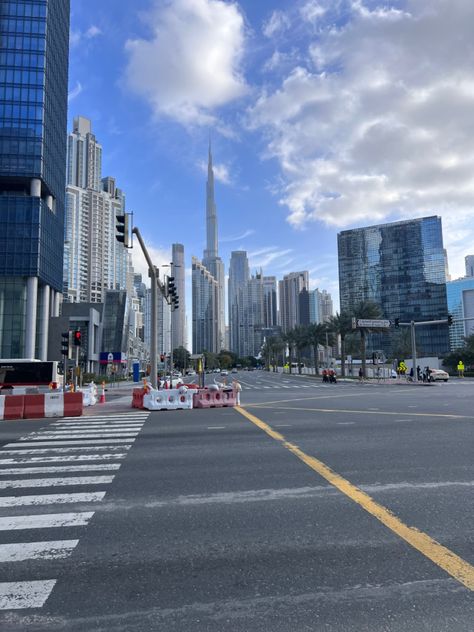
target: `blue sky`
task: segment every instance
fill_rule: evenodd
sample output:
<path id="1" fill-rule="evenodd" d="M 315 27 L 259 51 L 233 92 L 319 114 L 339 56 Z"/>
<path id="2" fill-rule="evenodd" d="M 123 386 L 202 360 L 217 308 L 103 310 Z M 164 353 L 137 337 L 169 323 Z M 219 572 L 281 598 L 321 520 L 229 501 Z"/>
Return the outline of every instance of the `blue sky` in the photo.
<path id="1" fill-rule="evenodd" d="M 474 196 L 474 53 L 471 30 L 474 19 L 473 0 L 302 0 L 286 1 L 240 0 L 72 0 L 69 122 L 78 114 L 93 119 L 93 129 L 104 149 L 103 173 L 114 176 L 127 195 L 127 205 L 159 264 L 168 261 L 170 243 L 184 242 L 188 266 L 192 254 L 201 258 L 205 236 L 205 173 L 208 137 L 212 136 L 221 255 L 227 268 L 231 250 L 248 250 L 252 271 L 263 265 L 264 273 L 280 276 L 291 271 L 309 269 L 312 287 L 328 289 L 337 301 L 337 231 L 346 228 L 433 214 L 443 215 L 444 236 L 453 278 L 463 274 L 463 256 L 473 251 L 472 200 Z M 146 269 L 137 247 L 133 255 L 138 271 Z"/>

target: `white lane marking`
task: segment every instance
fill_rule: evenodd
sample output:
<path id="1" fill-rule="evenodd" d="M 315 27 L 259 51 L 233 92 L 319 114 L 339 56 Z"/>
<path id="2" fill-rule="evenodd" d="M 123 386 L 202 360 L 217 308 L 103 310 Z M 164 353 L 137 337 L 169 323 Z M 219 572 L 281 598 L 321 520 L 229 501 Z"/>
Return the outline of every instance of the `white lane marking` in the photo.
<path id="1" fill-rule="evenodd" d="M 0 518 L 0 531 L 15 530 L 21 530 L 65 527 L 86 526 L 94 514 L 94 512 L 77 512 L 73 513 L 65 513 L 43 514 L 15 516 Z"/>
<path id="2" fill-rule="evenodd" d="M 8 448 L 17 447 L 31 447 L 38 446 L 39 449 L 43 446 L 68 446 L 97 445 L 120 444 L 125 445 L 128 443 L 130 448 L 135 438 L 126 442 L 124 438 L 116 439 L 113 438 L 109 439 L 82 440 L 70 441 L 47 441 L 26 443 L 28 442 L 6 444 L 4 447 Z"/>
<path id="3" fill-rule="evenodd" d="M 59 462 L 67 462 L 71 463 L 80 462 L 86 462 L 98 460 L 102 461 L 123 459 L 127 455 L 124 453 L 118 453 L 114 454 L 102 454 L 81 455 L 38 457 L 24 457 L 16 458 L 0 459 L 0 466 L 20 464 L 52 463 Z"/>
<path id="4" fill-rule="evenodd" d="M 291 425 L 289 424 L 275 424 L 275 427 L 291 427 Z"/>
<path id="5" fill-rule="evenodd" d="M 0 582 L 0 610 L 24 609 L 31 608 L 41 608 L 44 604 L 55 586 L 57 580 L 42 580 L 18 582 Z"/>
<path id="6" fill-rule="evenodd" d="M 134 425 L 128 424 L 102 424 L 98 425 L 86 424 L 77 425 L 67 424 L 68 425 L 60 424 L 53 424 L 47 427 L 53 431 L 63 431 L 98 430 L 117 430 L 121 431 L 132 430 L 139 430 L 143 427 L 142 423 Z"/>
<path id="7" fill-rule="evenodd" d="M 227 427 L 223 426 L 210 426 L 212 427 L 207 427 L 207 429 L 224 429 Z"/>
<path id="8" fill-rule="evenodd" d="M 0 497 L 0 507 L 8 507 L 31 506 L 51 504 L 80 503 L 98 502 L 102 500 L 106 494 L 105 490 L 100 492 L 82 493 L 58 494 L 32 495 L 24 496 Z"/>
<path id="9" fill-rule="evenodd" d="M 356 423 L 352 421 L 349 422 L 337 422 L 336 425 L 353 425 Z"/>
<path id="10" fill-rule="evenodd" d="M 271 387 L 269 386 L 262 386 L 263 389 L 271 389 Z"/>
<path id="11" fill-rule="evenodd" d="M 62 454 L 68 454 L 79 451 L 83 452 L 92 451 L 99 452 L 103 451 L 108 453 L 116 451 L 119 453 L 122 450 L 128 451 L 132 447 L 132 443 L 127 445 L 109 446 L 98 446 L 76 447 L 66 447 L 38 449 L 1 450 L 0 455 L 24 455 L 47 454 L 55 453 Z M 19 446 L 16 444 L 9 444 L 15 447 L 23 447 L 23 444 Z M 96 455 L 87 455 L 91 457 Z"/>
<path id="12" fill-rule="evenodd" d="M 63 418 L 63 421 L 74 421 L 78 422 L 79 419 L 83 419 L 89 421 L 99 421 L 110 420 L 112 421 L 116 419 L 119 420 L 137 420 L 142 421 L 146 419 L 150 413 L 148 412 L 142 414 L 134 414 L 100 415 L 96 415 L 77 417 L 67 417 Z"/>
<path id="13" fill-rule="evenodd" d="M 38 433 L 38 435 L 34 435 L 30 434 L 20 438 L 19 441 L 40 441 L 44 439 L 61 439 L 65 438 L 69 439 L 96 438 L 102 439 L 111 437 L 112 438 L 116 437 L 129 438 L 135 437 L 140 433 L 136 432 L 131 432 L 123 433 L 114 431 L 110 433 L 96 433 L 92 432 L 77 433 L 65 432 L 60 433 L 56 432 L 44 433 Z"/>
<path id="14" fill-rule="evenodd" d="M 378 411 L 381 409 L 379 408 L 369 408 L 367 410 L 374 411 Z"/>
<path id="15" fill-rule="evenodd" d="M 24 480 L 20 479 L 0 480 L 0 489 L 9 489 L 22 488 L 66 486 L 86 485 L 109 484 L 113 481 L 114 477 L 113 475 L 109 476 L 96 476 L 74 477 L 55 478 L 35 479 Z"/>
<path id="16" fill-rule="evenodd" d="M 6 544 L 0 545 L 0 563 L 11 562 L 18 562 L 28 560 L 46 560 L 63 559 L 69 556 L 74 548 L 75 548 L 80 540 L 64 540 L 40 542 L 26 542 Z"/>
<path id="17" fill-rule="evenodd" d="M 38 474 L 42 474 L 66 472 L 99 471 L 107 471 L 118 470 L 122 464 L 114 464 L 95 464 L 62 466 L 52 466 L 48 465 L 43 467 L 19 467 L 4 469 L 0 469 L 0 476 L 7 475 Z"/>

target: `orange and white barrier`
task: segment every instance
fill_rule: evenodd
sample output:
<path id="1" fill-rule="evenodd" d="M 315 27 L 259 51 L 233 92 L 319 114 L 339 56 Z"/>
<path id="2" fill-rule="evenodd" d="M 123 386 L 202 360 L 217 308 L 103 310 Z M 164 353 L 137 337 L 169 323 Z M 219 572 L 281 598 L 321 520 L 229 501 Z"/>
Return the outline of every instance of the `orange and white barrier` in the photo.
<path id="1" fill-rule="evenodd" d="M 0 395 L 0 420 L 9 420 L 22 419 L 24 411 L 24 395 Z"/>
<path id="2" fill-rule="evenodd" d="M 194 400 L 193 402 L 194 408 L 209 408 L 232 407 L 237 405 L 237 391 L 233 389 L 226 388 L 222 389 L 199 389 L 197 393 L 194 393 Z"/>
<path id="3" fill-rule="evenodd" d="M 28 395 L 23 396 L 24 403 L 23 414 L 23 419 L 33 419 L 68 416 L 81 416 L 83 411 L 83 394 L 79 392 L 73 393 L 59 393 Z"/>

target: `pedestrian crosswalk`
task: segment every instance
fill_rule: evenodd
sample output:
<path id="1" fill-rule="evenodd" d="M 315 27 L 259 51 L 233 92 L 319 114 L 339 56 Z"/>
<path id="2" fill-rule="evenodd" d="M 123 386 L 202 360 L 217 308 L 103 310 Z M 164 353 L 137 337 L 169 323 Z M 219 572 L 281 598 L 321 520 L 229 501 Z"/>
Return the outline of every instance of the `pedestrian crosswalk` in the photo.
<path id="1" fill-rule="evenodd" d="M 242 384 L 242 390 L 276 390 L 310 389 L 331 388 L 331 385 L 323 384 L 270 384 L 262 384 L 257 383 L 253 384 Z"/>
<path id="2" fill-rule="evenodd" d="M 148 416 L 148 411 L 135 411 L 129 413 L 94 416 L 83 418 L 66 418 L 50 423 L 42 429 L 24 435 L 0 449 L 0 578 L 0 610 L 34 609 L 43 607 L 57 583 L 57 566 L 50 570 L 52 561 L 68 558 L 80 541 L 77 536 L 90 522 L 94 515 L 94 505 L 102 501 Z"/>

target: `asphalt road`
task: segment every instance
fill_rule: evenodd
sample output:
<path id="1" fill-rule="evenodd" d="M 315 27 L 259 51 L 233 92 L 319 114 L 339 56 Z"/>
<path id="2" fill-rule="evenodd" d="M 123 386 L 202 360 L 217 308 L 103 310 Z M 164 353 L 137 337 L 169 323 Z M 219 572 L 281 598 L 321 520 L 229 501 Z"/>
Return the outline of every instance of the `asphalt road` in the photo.
<path id="1" fill-rule="evenodd" d="M 129 410 L 124 393 L 111 393 L 112 404 L 88 410 L 88 416 L 77 420 L 0 422 L 0 631 L 40 631 L 287 632 L 474 632 L 474 533 L 473 529 L 474 445 L 474 381 L 464 380 L 425 386 L 345 383 L 325 385 L 310 378 L 255 372 L 241 372 L 242 410 L 220 409 L 147 413 Z"/>

